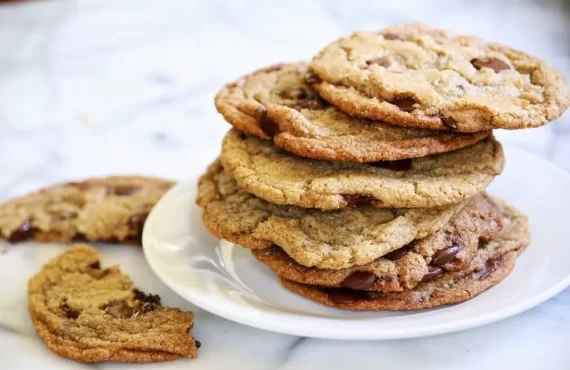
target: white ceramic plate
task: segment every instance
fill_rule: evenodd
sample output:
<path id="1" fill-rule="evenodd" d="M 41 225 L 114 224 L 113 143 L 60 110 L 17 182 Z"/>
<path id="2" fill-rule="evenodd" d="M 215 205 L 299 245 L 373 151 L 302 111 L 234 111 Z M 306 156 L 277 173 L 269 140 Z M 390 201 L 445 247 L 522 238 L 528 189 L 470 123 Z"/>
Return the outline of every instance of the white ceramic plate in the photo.
<path id="1" fill-rule="evenodd" d="M 503 282 L 471 300 L 460 304 L 417 312 L 351 312 L 322 306 L 285 290 L 271 271 L 253 258 L 249 251 L 226 241 L 220 241 L 209 234 L 200 219 L 200 211 L 194 202 L 196 191 L 196 180 L 180 183 L 165 196 L 154 209 L 147 220 L 143 236 L 144 250 L 148 263 L 162 281 L 181 296 L 196 305 L 221 317 L 254 327 L 299 336 L 339 339 L 391 339 L 417 337 L 446 333 L 479 326 L 517 314 L 545 301 L 570 285 L 570 247 L 567 236 L 568 224 L 567 210 L 570 206 L 570 176 L 549 162 L 515 148 L 506 148 L 507 165 L 503 174 L 493 182 L 489 189 L 492 194 L 507 201 L 531 217 L 532 244 L 520 258 L 514 271 Z"/>

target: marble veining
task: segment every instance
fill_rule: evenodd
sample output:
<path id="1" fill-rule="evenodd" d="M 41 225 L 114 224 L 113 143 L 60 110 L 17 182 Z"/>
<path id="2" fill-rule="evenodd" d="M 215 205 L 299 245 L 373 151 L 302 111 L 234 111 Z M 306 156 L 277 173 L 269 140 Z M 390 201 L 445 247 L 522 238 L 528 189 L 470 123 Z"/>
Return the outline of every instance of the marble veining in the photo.
<path id="1" fill-rule="evenodd" d="M 212 1 L 162 1 L 140 0 L 106 1 L 74 0 L 37 0 L 0 6 L 0 201 L 58 181 L 118 173 L 139 173 L 181 179 L 197 176 L 218 153 L 221 139 L 228 127 L 214 109 L 213 96 L 223 84 L 262 65 L 307 59 L 330 40 L 357 29 L 374 29 L 393 23 L 421 21 L 507 43 L 544 58 L 570 76 L 570 2 L 562 0 L 488 0 L 374 1 L 370 0 Z M 104 246 L 103 259 L 119 263 L 141 288 L 161 295 L 165 303 L 197 311 L 195 335 L 204 344 L 198 361 L 181 361 L 145 368 L 248 369 L 416 369 L 570 369 L 570 315 L 570 290 L 527 312 L 501 322 L 458 333 L 413 340 L 356 342 L 317 340 L 270 333 L 218 318 L 180 299 L 153 276 L 138 249 Z M 10 369 L 56 368 L 61 369 L 124 369 L 130 365 L 114 364 L 82 365 L 56 357 L 41 345 L 27 316 L 25 292 L 28 278 L 50 257 L 63 250 L 64 246 L 28 244 L 13 248 L 0 244 L 0 367 Z M 544 128 L 513 132 L 496 132 L 499 139 L 551 160 L 565 170 L 570 171 L 570 113 Z"/>

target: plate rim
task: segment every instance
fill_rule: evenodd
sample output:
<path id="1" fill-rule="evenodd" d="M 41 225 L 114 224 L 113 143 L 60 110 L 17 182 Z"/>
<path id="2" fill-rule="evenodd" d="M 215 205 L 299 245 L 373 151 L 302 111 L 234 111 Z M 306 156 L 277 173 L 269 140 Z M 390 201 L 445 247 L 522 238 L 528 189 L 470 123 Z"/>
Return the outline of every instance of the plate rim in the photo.
<path id="1" fill-rule="evenodd" d="M 177 284 L 169 279 L 153 262 L 149 254 L 149 229 L 145 226 L 143 233 L 143 252 L 146 260 L 151 269 L 165 285 L 183 299 L 212 314 L 237 323 L 263 330 L 297 336 L 326 339 L 349 340 L 391 340 L 426 337 L 461 331 L 493 323 L 521 313 L 542 303 L 557 295 L 570 285 L 570 274 L 553 286 L 539 294 L 523 300 L 511 306 L 482 313 L 476 316 L 469 316 L 452 322 L 422 326 L 410 330 L 406 329 L 401 331 L 392 329 L 388 331 L 373 330 L 373 324 L 368 332 L 359 331 L 353 332 L 336 330 L 333 324 L 326 328 L 316 328 L 310 325 L 292 326 L 287 325 L 288 320 L 265 320 L 261 318 L 275 318 L 274 314 L 250 307 L 246 308 L 242 307 L 236 310 L 227 309 L 228 305 L 221 305 L 209 302 L 208 297 L 181 291 Z M 570 182 L 570 174 L 546 159 L 518 148 L 508 145 L 504 145 L 507 153 L 515 152 L 519 155 L 539 161 L 543 165 L 563 176 Z M 157 205 L 169 196 L 189 187 L 195 188 L 196 176 L 180 182 L 167 192 Z M 152 224 L 159 207 L 154 206 L 147 219 Z M 296 315 L 296 319 L 305 322 L 318 319 L 308 316 Z M 340 318 L 325 318 L 331 323 L 344 320 Z"/>

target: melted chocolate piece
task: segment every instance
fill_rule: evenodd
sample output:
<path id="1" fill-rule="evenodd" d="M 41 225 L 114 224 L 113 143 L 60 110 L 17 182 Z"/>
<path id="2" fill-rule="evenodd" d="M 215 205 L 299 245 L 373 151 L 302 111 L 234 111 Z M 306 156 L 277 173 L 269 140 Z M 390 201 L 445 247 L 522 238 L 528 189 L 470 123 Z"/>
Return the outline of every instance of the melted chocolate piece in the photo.
<path id="1" fill-rule="evenodd" d="M 431 262 L 433 265 L 440 266 L 455 260 L 456 256 L 460 249 L 460 246 L 456 245 L 453 245 L 449 247 L 438 251 L 434 254 L 432 258 L 432 262 Z"/>
<path id="2" fill-rule="evenodd" d="M 100 261 L 97 261 L 95 262 L 90 265 L 89 264 L 89 268 L 93 269 L 97 269 L 97 270 L 101 268 Z"/>
<path id="3" fill-rule="evenodd" d="M 457 125 L 457 121 L 450 117 L 439 116 L 443 124 L 445 125 L 453 131 L 457 130 L 458 126 Z"/>
<path id="4" fill-rule="evenodd" d="M 30 239 L 34 236 L 35 231 L 32 225 L 31 221 L 27 220 L 29 221 L 26 221 L 16 230 L 8 237 L 8 241 L 11 243 L 16 243 L 24 241 Z"/>
<path id="5" fill-rule="evenodd" d="M 274 136 L 280 132 L 279 127 L 276 123 L 267 117 L 267 111 L 265 107 L 259 106 L 256 110 L 256 119 L 261 129 L 269 136 Z"/>
<path id="6" fill-rule="evenodd" d="M 133 291 L 135 299 L 142 302 L 155 304 L 160 306 L 161 304 L 161 299 L 159 295 L 147 294 L 137 289 L 134 289 Z"/>
<path id="7" fill-rule="evenodd" d="M 477 278 L 481 279 L 485 278 L 499 266 L 499 260 L 497 259 L 490 259 L 485 262 L 485 263 L 482 269 L 476 273 L 477 277 Z"/>
<path id="8" fill-rule="evenodd" d="M 142 234 L 144 226 L 145 221 L 148 216 L 148 214 L 142 214 L 140 215 L 135 215 L 131 217 L 128 221 L 128 225 L 135 233 L 134 237 L 132 235 L 133 241 L 140 241 L 142 238 Z"/>
<path id="9" fill-rule="evenodd" d="M 390 170 L 399 171 L 403 171 L 410 170 L 412 167 L 412 159 L 402 159 L 404 160 L 383 161 L 368 163 L 371 165 L 375 167 L 385 168 Z"/>
<path id="10" fill-rule="evenodd" d="M 407 252 L 411 249 L 408 245 L 401 248 L 395 250 L 383 256 L 383 258 L 385 258 L 391 261 L 395 261 L 398 260 L 407 254 Z"/>
<path id="11" fill-rule="evenodd" d="M 428 271 L 424 276 L 421 281 L 422 282 L 424 282 L 429 281 L 433 279 L 444 271 L 441 267 L 437 266 L 429 265 L 428 267 Z"/>
<path id="12" fill-rule="evenodd" d="M 377 279 L 376 275 L 370 272 L 364 271 L 355 271 L 345 278 L 341 285 L 346 288 L 357 290 L 366 290 L 374 286 Z"/>
<path id="13" fill-rule="evenodd" d="M 195 344 L 197 349 L 199 349 L 201 346 L 202 345 L 200 341 L 196 340 L 195 339 Z"/>
<path id="14" fill-rule="evenodd" d="M 471 60 L 471 64 L 478 70 L 479 70 L 485 67 L 489 68 L 493 70 L 497 73 L 504 70 L 508 70 L 512 68 L 508 64 L 497 58 L 493 57 L 487 58 L 476 58 Z"/>
<path id="15" fill-rule="evenodd" d="M 79 314 L 79 311 L 73 309 L 69 307 L 69 306 L 66 299 L 64 299 L 60 304 L 60 309 L 63 311 L 67 318 L 72 319 L 74 320 L 78 318 Z"/>
<path id="16" fill-rule="evenodd" d="M 338 288 L 334 289 L 326 289 L 325 292 L 332 301 L 337 304 L 345 304 L 354 302 L 360 300 L 367 299 L 368 295 L 364 292 L 356 291 L 348 289 L 342 288 Z"/>
<path id="17" fill-rule="evenodd" d="M 362 205 L 370 205 L 374 203 L 377 199 L 373 197 L 365 195 L 358 195 L 347 194 L 343 195 L 343 197 L 346 202 L 346 206 L 349 207 L 354 207 Z"/>

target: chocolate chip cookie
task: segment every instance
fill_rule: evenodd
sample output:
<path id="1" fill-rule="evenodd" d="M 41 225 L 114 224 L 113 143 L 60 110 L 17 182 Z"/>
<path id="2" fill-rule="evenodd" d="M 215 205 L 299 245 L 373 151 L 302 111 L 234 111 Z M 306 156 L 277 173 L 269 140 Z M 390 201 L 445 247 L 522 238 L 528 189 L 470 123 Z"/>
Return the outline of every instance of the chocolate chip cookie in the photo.
<path id="1" fill-rule="evenodd" d="M 464 204 L 422 209 L 383 209 L 366 206 L 339 211 L 323 212 L 319 210 L 272 204 L 254 196 L 241 189 L 233 178 L 216 161 L 199 180 L 197 203 L 202 209 L 202 218 L 207 228 L 216 236 L 253 249 L 261 249 L 270 247 L 275 244 L 279 246 L 292 258 L 304 266 L 337 269 L 366 264 L 409 243 L 413 240 L 432 234 L 446 225 L 452 216 L 462 208 Z"/>
<path id="2" fill-rule="evenodd" d="M 485 193 L 468 201 L 467 205 L 450 219 L 449 223 L 437 232 L 394 251 L 366 265 L 336 270 L 328 269 L 309 268 L 297 263 L 278 247 L 252 251 L 256 258 L 265 264 L 283 278 L 304 284 L 341 288 L 342 287 L 358 290 L 383 291 L 400 291 L 416 287 L 419 283 L 446 271 L 461 271 L 467 268 L 476 254 L 479 246 L 497 236 L 501 230 L 503 222 L 503 215 L 498 205 Z"/>
<path id="3" fill-rule="evenodd" d="M 135 176 L 116 176 L 100 179 L 91 179 L 79 182 L 73 182 L 52 186 L 12 200 L 0 205 L 0 236 L 13 243 L 34 239 L 44 242 L 68 242 L 76 240 L 119 242 L 140 245 L 141 234 L 146 217 L 154 205 L 174 184 L 173 182 L 154 178 Z"/>
<path id="4" fill-rule="evenodd" d="M 136 289 L 127 275 L 122 274 L 117 266 L 102 269 L 97 249 L 85 244 L 73 246 L 46 264 L 39 273 L 30 280 L 28 288 L 28 306 L 32 321 L 40 337 L 51 350 L 61 356 L 84 362 L 118 361 L 125 362 L 153 362 L 174 360 L 182 357 L 195 358 L 200 344 L 192 338 L 189 331 L 193 326 L 193 313 L 162 306 L 159 296 L 144 293 Z"/>
<path id="5" fill-rule="evenodd" d="M 419 24 L 410 24 L 387 28 L 377 32 L 357 32 L 334 42 L 323 49 L 312 61 L 307 79 L 323 98 L 352 116 L 384 121 L 396 125 L 442 130 L 472 132 L 497 128 L 520 129 L 541 126 L 559 117 L 570 106 L 570 90 L 562 75 L 543 61 L 522 52 L 500 44 L 486 42 L 477 37 L 457 35 L 446 31 Z"/>
<path id="6" fill-rule="evenodd" d="M 369 164 L 312 160 L 298 157 L 276 147 L 271 142 L 242 134 L 232 129 L 223 140 L 221 160 L 224 167 L 245 190 L 272 203 L 331 210 L 369 204 L 375 207 L 400 208 L 431 207 L 459 203 L 482 191 L 503 170 L 504 156 L 501 145 L 491 136 L 469 147 L 446 153 L 425 157 L 397 161 L 375 162 Z"/>
<path id="7" fill-rule="evenodd" d="M 392 311 L 415 310 L 425 309 L 464 301 L 472 298 L 502 281 L 514 268 L 516 257 L 530 244 L 530 238 L 527 218 L 510 207 L 502 205 L 506 215 L 505 227 L 497 239 L 488 242 L 482 247 L 478 249 L 477 254 L 466 271 L 446 272 L 433 277 L 429 280 L 419 284 L 416 288 L 399 292 L 382 292 L 360 291 L 344 288 L 330 288 L 301 284 L 281 278 L 282 285 L 293 292 L 320 303 L 330 306 L 348 310 L 367 311 L 378 311 L 385 310 Z"/>
<path id="8" fill-rule="evenodd" d="M 224 118 L 238 130 L 265 139 L 272 138 L 275 145 L 295 154 L 306 158 L 355 162 L 372 162 L 412 158 L 450 151 L 470 145 L 489 135 L 488 131 L 471 134 L 456 134 L 447 132 L 399 127 L 363 119 L 353 118 L 337 109 L 322 99 L 305 81 L 307 63 L 277 65 L 257 71 L 225 86 L 217 95 L 215 100 L 217 108 Z"/>

